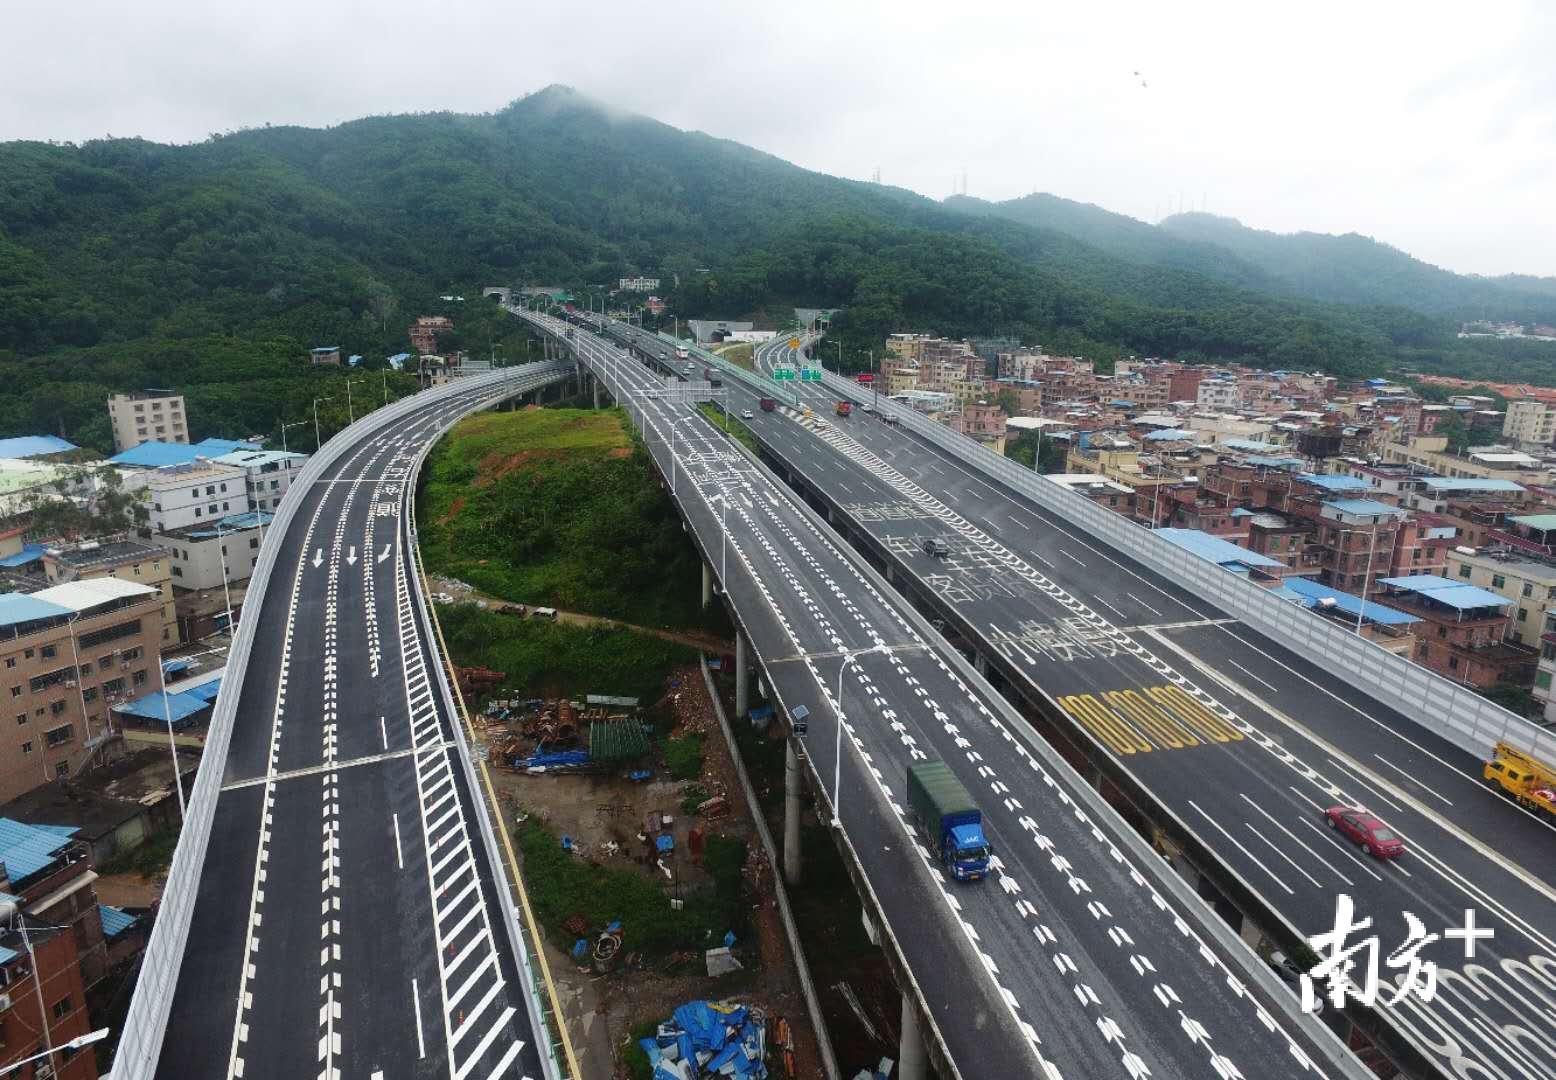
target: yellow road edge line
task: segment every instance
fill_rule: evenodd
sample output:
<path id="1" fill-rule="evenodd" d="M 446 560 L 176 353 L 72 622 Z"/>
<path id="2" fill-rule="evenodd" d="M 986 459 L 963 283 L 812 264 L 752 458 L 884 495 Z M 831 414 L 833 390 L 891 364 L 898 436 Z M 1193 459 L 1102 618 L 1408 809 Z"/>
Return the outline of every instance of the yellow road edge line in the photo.
<path id="1" fill-rule="evenodd" d="M 565 1016 L 560 1004 L 544 950 L 544 940 L 536 924 L 510 835 L 485 761 L 481 759 L 478 763 L 510 868 L 510 879 L 516 888 L 550 1003 L 571 1080 L 583 1080 L 569 1035 Z M 435 604 L 427 603 L 428 608 L 455 698 L 470 739 L 474 740 L 475 732 L 468 713 L 442 632 Z M 424 595 L 428 594 L 429 587 L 418 543 L 415 547 L 416 564 Z"/>

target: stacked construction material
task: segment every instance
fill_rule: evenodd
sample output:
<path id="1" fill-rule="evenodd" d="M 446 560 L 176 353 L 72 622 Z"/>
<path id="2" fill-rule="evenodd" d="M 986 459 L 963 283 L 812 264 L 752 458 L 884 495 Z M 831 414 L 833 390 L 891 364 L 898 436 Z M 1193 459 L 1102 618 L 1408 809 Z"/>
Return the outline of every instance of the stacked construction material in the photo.
<path id="1" fill-rule="evenodd" d="M 738 1080 L 766 1080 L 768 1073 L 765 1063 L 767 1045 L 766 1016 L 759 1010 L 729 1002 L 693 1001 L 676 1008 L 670 1021 L 660 1024 L 655 1036 L 639 1040 L 654 1069 L 654 1080 L 698 1080 L 709 1077 L 732 1077 Z"/>

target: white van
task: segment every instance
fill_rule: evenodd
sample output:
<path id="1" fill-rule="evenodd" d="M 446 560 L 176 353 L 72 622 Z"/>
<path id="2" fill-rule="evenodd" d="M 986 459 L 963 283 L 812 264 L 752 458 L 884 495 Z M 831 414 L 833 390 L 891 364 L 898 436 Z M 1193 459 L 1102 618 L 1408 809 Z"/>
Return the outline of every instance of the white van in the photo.
<path id="1" fill-rule="evenodd" d="M 532 617 L 554 621 L 557 619 L 558 613 L 555 608 L 547 607 L 538 607 L 533 609 L 532 613 Z"/>

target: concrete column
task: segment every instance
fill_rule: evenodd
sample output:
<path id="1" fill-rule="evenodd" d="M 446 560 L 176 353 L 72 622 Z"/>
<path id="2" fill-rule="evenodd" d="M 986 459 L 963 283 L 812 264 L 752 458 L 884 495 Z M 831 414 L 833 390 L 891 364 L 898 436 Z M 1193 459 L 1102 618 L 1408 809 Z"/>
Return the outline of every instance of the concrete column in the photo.
<path id="1" fill-rule="evenodd" d="M 702 564 L 701 589 L 701 605 L 704 610 L 708 609 L 711 605 L 713 597 L 713 574 L 710 566 L 705 560 Z"/>
<path id="2" fill-rule="evenodd" d="M 898 1054 L 897 1073 L 898 1080 L 924 1080 L 927 1074 L 927 1055 L 922 1036 L 917 1006 L 907 993 L 903 993 L 901 1011 L 901 1037 Z"/>
<path id="3" fill-rule="evenodd" d="M 748 647 L 744 634 L 736 630 L 736 674 L 735 713 L 737 718 L 743 717 L 747 714 L 749 706 L 749 670 Z M 706 566 L 705 573 L 711 573 Z"/>
<path id="4" fill-rule="evenodd" d="M 593 395 L 593 408 L 597 410 L 601 407 L 599 378 L 591 375 L 590 379 Z"/>
<path id="5" fill-rule="evenodd" d="M 973 661 L 973 665 L 978 673 L 986 677 L 988 674 L 988 661 L 984 654 L 980 653 L 975 653 Z"/>
<path id="6" fill-rule="evenodd" d="M 800 884 L 802 859 L 801 848 L 801 818 L 803 787 L 803 780 L 795 738 L 791 736 L 786 742 L 784 839 L 783 844 L 783 869 L 786 882 L 792 886 Z"/>

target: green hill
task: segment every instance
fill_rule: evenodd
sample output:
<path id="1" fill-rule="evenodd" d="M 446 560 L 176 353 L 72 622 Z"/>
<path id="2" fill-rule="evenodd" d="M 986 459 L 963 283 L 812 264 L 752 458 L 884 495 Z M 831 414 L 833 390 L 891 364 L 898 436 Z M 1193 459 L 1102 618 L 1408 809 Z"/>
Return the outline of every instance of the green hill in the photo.
<path id="1" fill-rule="evenodd" d="M 1205 243 L 1165 243 L 1159 230 L 1092 208 L 1041 197 L 1026 201 L 1029 221 L 945 206 L 905 191 L 816 174 L 749 148 L 602 106 L 565 87 L 551 87 L 489 115 L 428 114 L 369 118 L 326 129 L 267 126 L 180 147 L 135 140 L 0 144 L 0 375 L 11 392 L 0 400 L 0 435 L 43 428 L 100 437 L 101 396 L 108 390 L 145 385 L 209 385 L 207 423 L 273 431 L 278 397 L 305 408 L 321 377 L 298 366 L 308 345 L 337 344 L 374 362 L 407 346 L 403 327 L 414 314 L 451 314 L 466 348 L 524 353 L 515 328 L 473 304 L 450 308 L 439 295 L 472 293 L 482 284 L 536 282 L 581 286 L 640 271 L 658 275 L 677 315 L 732 317 L 797 304 L 844 308 L 834 332 L 858 359 L 896 329 L 931 329 L 957 335 L 1004 333 L 1105 360 L 1126 353 L 1234 360 L 1355 375 L 1403 367 L 1552 380 L 1547 360 L 1500 343 L 1456 343 L 1451 319 L 1396 307 L 1354 306 L 1295 297 L 1259 262 Z M 272 383 L 250 400 L 244 385 L 259 377 Z"/>

